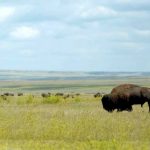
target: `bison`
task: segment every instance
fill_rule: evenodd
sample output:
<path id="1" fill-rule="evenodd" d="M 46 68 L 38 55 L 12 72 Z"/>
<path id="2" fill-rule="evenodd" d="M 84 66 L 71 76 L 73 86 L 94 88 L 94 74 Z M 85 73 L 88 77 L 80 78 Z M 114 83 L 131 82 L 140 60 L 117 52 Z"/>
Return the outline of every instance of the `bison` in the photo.
<path id="1" fill-rule="evenodd" d="M 50 97 L 50 95 L 46 93 L 42 93 L 41 96 L 44 98 Z"/>
<path id="2" fill-rule="evenodd" d="M 102 94 L 98 92 L 99 93 L 94 94 L 94 96 L 95 98 L 103 96 L 102 95 Z"/>
<path id="3" fill-rule="evenodd" d="M 145 102 L 148 102 L 149 110 L 150 113 L 150 88 L 143 87 L 137 86 L 139 85 L 129 84 L 123 84 L 118 86 L 114 88 L 113 88 L 110 94 L 107 94 L 103 96 L 102 101 L 103 108 L 109 112 L 111 112 L 117 109 L 117 111 L 124 111 L 122 110 L 132 111 L 132 105 L 139 104 L 141 105 L 141 108 Z"/>
<path id="4" fill-rule="evenodd" d="M 23 96 L 23 93 L 18 93 L 18 96 Z"/>
<path id="5" fill-rule="evenodd" d="M 65 94 L 63 98 L 65 99 L 69 98 L 70 95 L 68 93 L 66 96 Z"/>
<path id="6" fill-rule="evenodd" d="M 55 96 L 63 96 L 65 94 L 61 93 L 56 93 Z"/>
<path id="7" fill-rule="evenodd" d="M 14 94 L 12 93 L 5 93 L 2 95 L 7 96 L 14 96 Z"/>

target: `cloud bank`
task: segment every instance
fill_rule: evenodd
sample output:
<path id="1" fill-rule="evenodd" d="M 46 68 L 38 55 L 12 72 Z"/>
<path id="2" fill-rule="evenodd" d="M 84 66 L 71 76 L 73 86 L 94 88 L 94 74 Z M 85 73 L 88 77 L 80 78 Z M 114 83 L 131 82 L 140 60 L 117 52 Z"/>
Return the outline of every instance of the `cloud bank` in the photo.
<path id="1" fill-rule="evenodd" d="M 12 69 L 35 70 L 74 70 L 97 71 L 150 71 L 150 66 L 149 53 L 150 45 L 149 41 L 150 35 L 150 1 L 148 0 L 139 1 L 119 0 L 84 0 L 86 1 L 78 0 L 75 1 L 71 0 L 53 0 L 39 1 L 41 0 L 27 2 L 24 0 L 19 1 L 15 0 L 13 2 L 6 0 L 5 2 L 1 2 L 0 11 L 0 22 L 1 26 L 0 31 L 0 46 L 1 58 L 4 63 L 0 65 L 0 69 Z"/>

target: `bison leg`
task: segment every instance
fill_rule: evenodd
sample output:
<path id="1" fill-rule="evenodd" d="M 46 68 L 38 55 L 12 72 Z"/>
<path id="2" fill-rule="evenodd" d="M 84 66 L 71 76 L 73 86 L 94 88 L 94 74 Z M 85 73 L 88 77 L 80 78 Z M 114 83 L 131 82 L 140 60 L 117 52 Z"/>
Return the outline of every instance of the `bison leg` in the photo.
<path id="1" fill-rule="evenodd" d="M 150 114 L 150 101 L 148 101 L 149 111 Z"/>
<path id="2" fill-rule="evenodd" d="M 112 110 L 108 110 L 108 112 L 112 113 L 114 111 Z"/>
<path id="3" fill-rule="evenodd" d="M 133 110 L 132 106 L 130 106 L 127 108 L 128 109 L 126 110 L 131 112 Z"/>
<path id="4" fill-rule="evenodd" d="M 121 112 L 122 111 L 119 107 L 117 110 L 117 112 Z"/>

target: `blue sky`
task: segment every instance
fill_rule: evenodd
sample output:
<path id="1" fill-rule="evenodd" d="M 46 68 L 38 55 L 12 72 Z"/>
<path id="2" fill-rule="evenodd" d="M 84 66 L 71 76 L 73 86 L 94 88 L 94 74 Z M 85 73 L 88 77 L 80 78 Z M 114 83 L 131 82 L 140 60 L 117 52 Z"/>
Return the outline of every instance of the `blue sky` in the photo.
<path id="1" fill-rule="evenodd" d="M 23 70 L 42 70 L 65 71 L 150 71 L 150 0 L 73 0 L 32 0 L 28 1 L 22 0 L 15 0 L 11 1 L 5 0 L 0 1 L 0 57 L 1 61 L 0 65 L 0 69 Z"/>

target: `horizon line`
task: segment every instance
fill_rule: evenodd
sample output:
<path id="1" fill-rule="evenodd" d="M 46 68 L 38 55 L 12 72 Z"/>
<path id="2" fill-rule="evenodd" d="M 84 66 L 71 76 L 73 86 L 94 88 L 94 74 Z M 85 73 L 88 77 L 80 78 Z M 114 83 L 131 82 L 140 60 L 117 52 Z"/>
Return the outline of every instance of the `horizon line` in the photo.
<path id="1" fill-rule="evenodd" d="M 115 73 L 119 72 L 122 73 L 150 73 L 150 71 L 131 71 L 119 70 L 121 71 L 117 70 L 119 71 L 115 70 L 109 70 L 111 71 L 105 70 L 90 70 L 92 71 L 88 70 L 35 70 L 25 69 L 27 70 L 23 69 L 25 70 L 21 69 L 0 69 L 0 71 L 9 71 L 24 72 L 106 72 L 110 73 L 108 72 Z"/>

